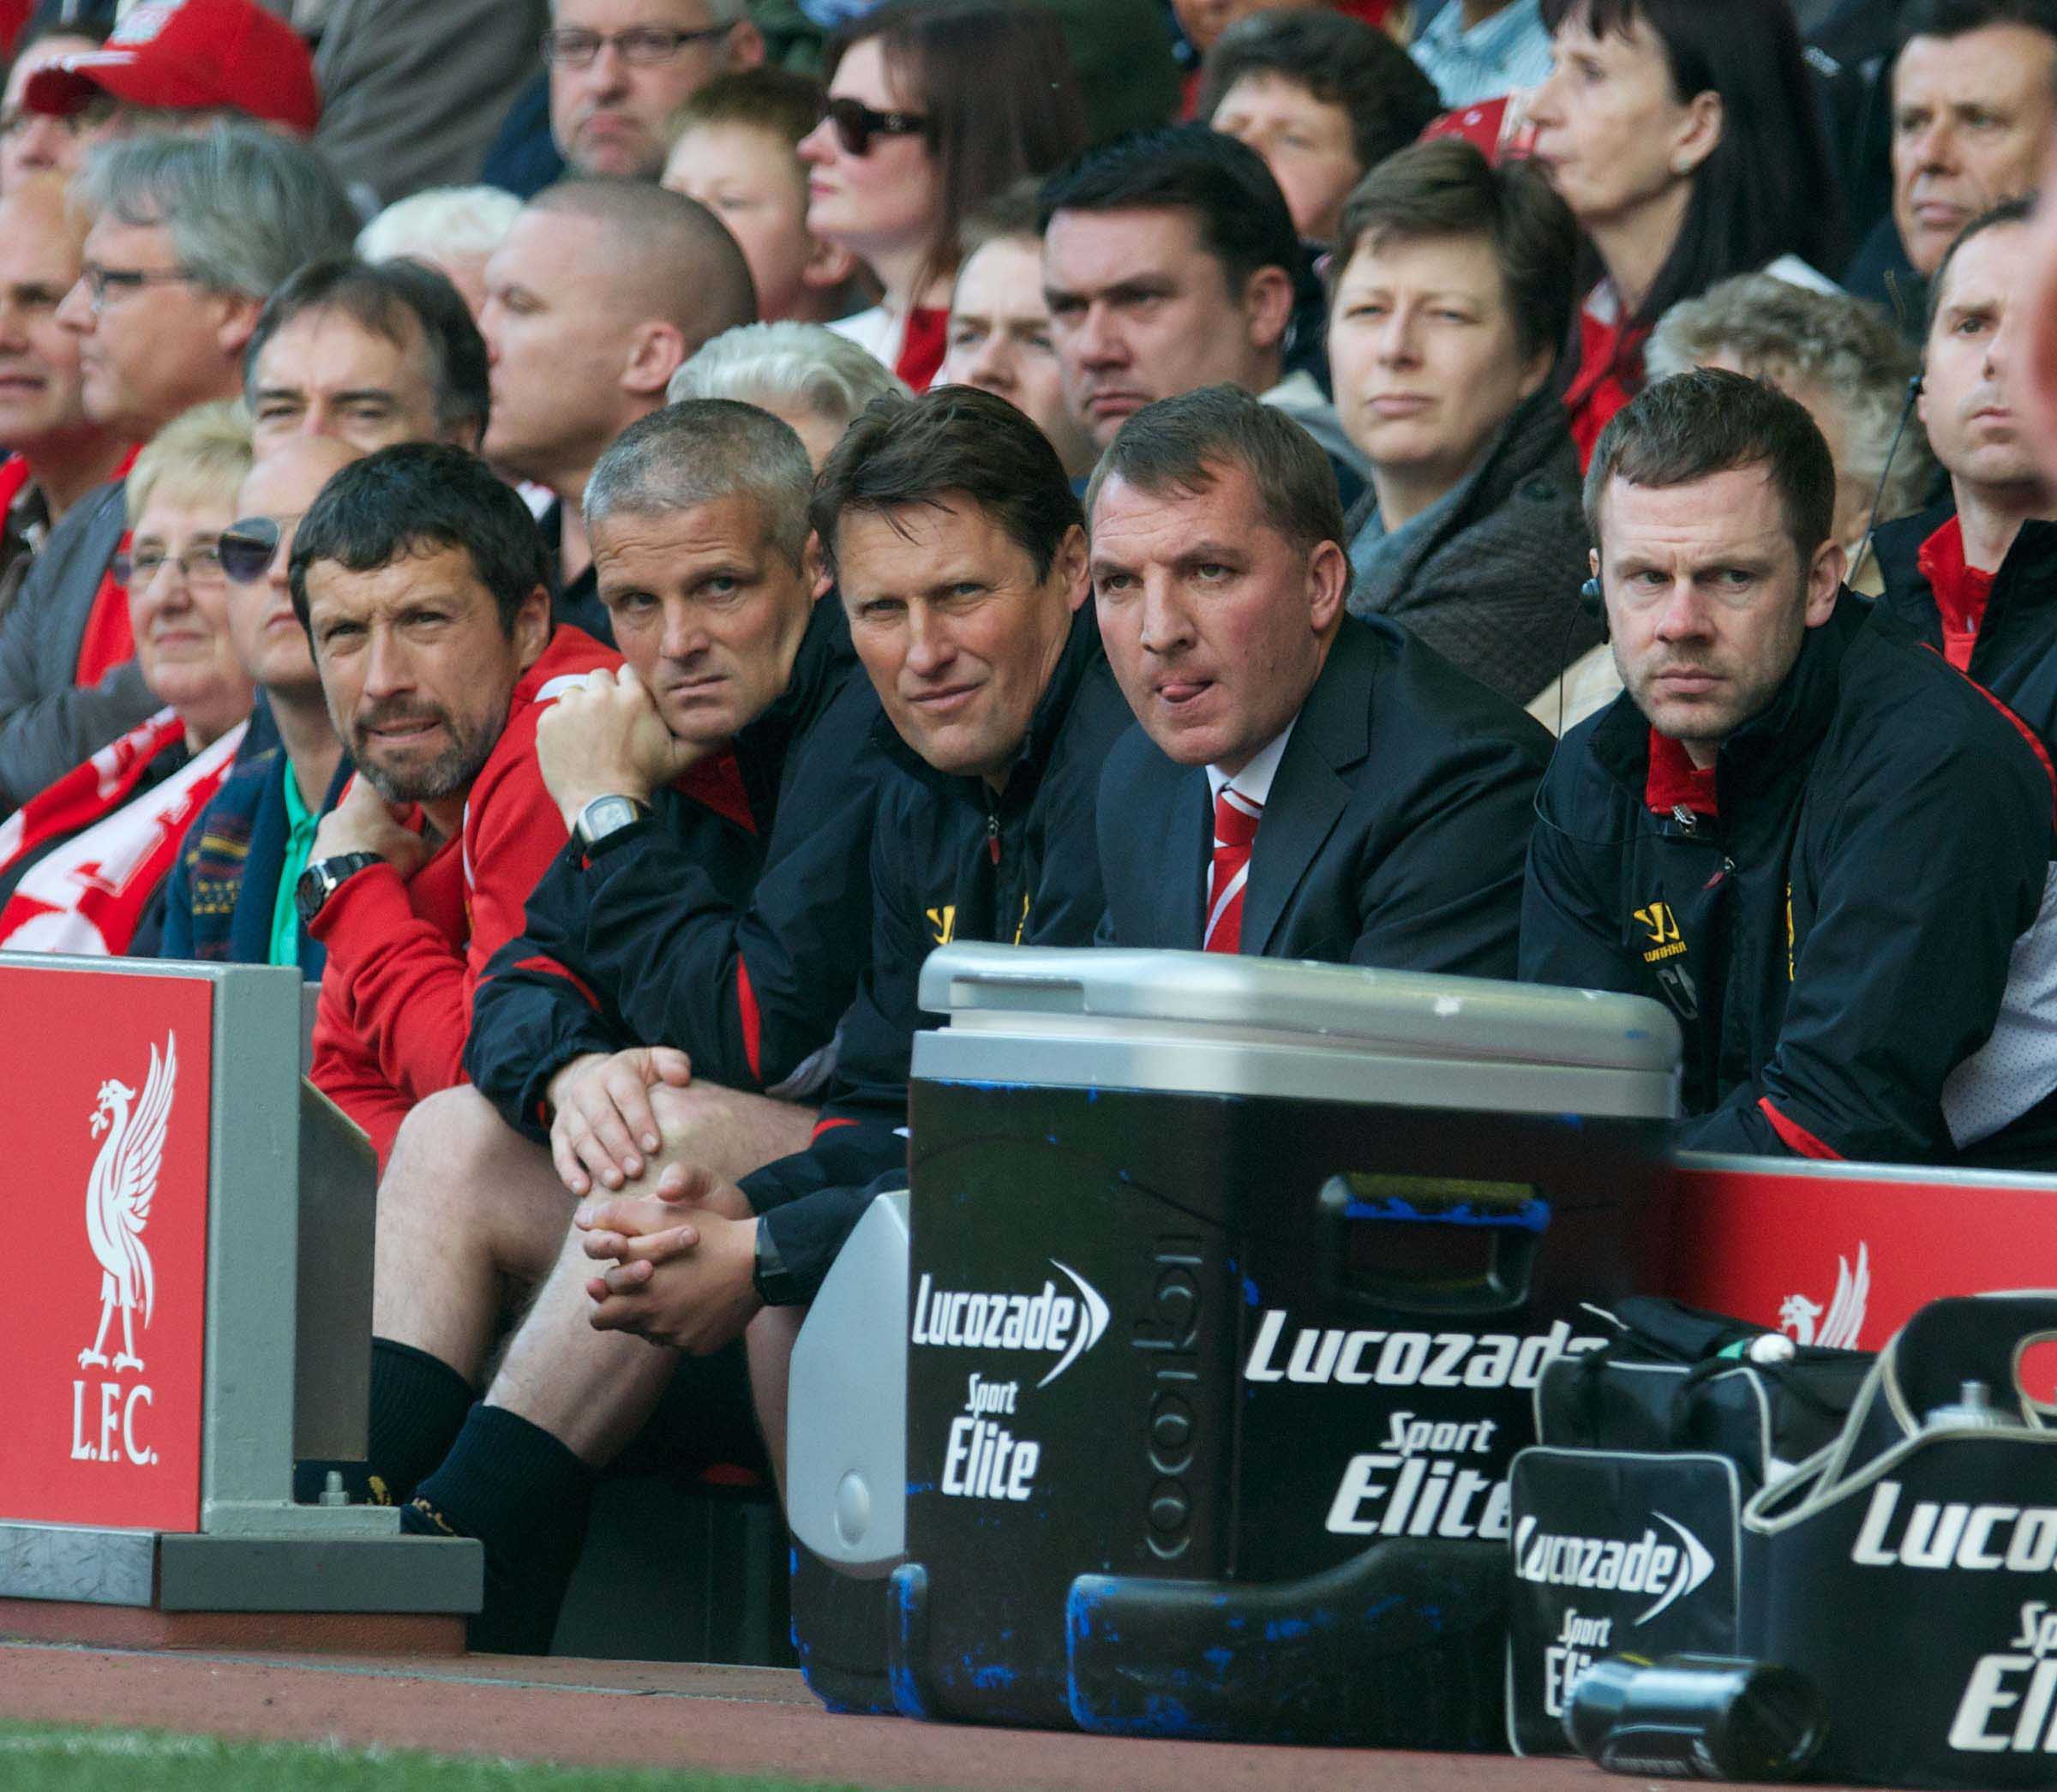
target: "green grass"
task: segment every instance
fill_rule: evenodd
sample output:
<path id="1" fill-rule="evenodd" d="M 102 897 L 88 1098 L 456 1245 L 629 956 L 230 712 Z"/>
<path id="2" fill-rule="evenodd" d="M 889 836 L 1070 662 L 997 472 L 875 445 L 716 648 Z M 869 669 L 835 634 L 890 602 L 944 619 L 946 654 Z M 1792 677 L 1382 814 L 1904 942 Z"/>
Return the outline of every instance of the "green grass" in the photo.
<path id="1" fill-rule="evenodd" d="M 405 1751 L 276 1742 L 245 1742 L 140 1729 L 61 1728 L 0 1723 L 0 1786 L 7 1792 L 803 1792 L 801 1783 L 781 1779 L 608 1769 L 579 1769 L 531 1763 L 446 1758 Z M 805 1792 L 825 1792 L 817 1783 Z"/>

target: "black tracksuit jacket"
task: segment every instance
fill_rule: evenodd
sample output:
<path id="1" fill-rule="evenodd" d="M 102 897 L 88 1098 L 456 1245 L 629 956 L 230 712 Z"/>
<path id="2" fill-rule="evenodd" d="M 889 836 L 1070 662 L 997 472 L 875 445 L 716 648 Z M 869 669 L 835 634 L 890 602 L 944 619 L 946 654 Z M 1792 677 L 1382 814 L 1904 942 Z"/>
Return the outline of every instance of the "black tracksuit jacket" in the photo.
<path id="1" fill-rule="evenodd" d="M 2022 1016 L 2049 1010 L 2052 920 L 2043 918 L 2056 841 L 2050 771 L 2024 725 L 1884 613 L 1845 592 L 1828 622 L 1808 632 L 1798 662 L 1766 710 L 1730 736 L 1717 760 L 1718 818 L 1646 807 L 1649 726 L 1627 695 L 1566 736 L 1544 780 L 1525 882 L 1520 962 L 1525 980 L 1640 993 L 1664 1001 L 1678 1017 L 1687 1041 L 1679 1143 L 1690 1149 L 1911 1162 L 2057 1166 L 2057 1062 Z"/>
<path id="2" fill-rule="evenodd" d="M 2047 746 L 2057 742 L 2057 522 L 2024 521 L 1995 577 L 1967 669 L 1970 677 L 1989 690 L 2030 724 Z M 1941 616 L 1935 598 L 1916 561 L 1924 542 L 1953 514 L 1953 506 L 1947 505 L 1879 527 L 1873 542 L 1884 586 L 1881 602 L 1939 654 L 1944 650 Z"/>
<path id="3" fill-rule="evenodd" d="M 696 1077 L 738 1089 L 804 1091 L 854 993 L 870 941 L 869 836 L 879 785 L 892 770 L 877 745 L 878 700 L 853 651 L 841 601 L 832 593 L 816 602 L 784 692 L 732 743 L 752 826 L 670 788 L 656 794 L 657 816 L 606 837 L 589 860 L 574 840 L 552 865 L 526 904 L 525 930 L 492 959 L 476 993 L 465 1065 L 473 1082 L 510 1124 L 533 1139 L 548 1139 L 549 1080 L 576 1055 L 662 1043 L 688 1052 Z"/>
<path id="4" fill-rule="evenodd" d="M 870 846 L 873 932 L 868 965 L 839 1035 L 836 1076 L 811 1148 L 754 1172 L 741 1184 L 769 1233 L 777 1265 L 759 1277 L 765 1293 L 778 1305 L 811 1301 L 846 1238 L 877 1191 L 906 1185 L 908 1091 L 914 1034 L 925 1023 L 917 999 L 920 968 L 933 947 L 957 939 L 1072 946 L 1090 945 L 1104 906 L 1095 841 L 1095 794 L 1107 750 L 1133 719 L 1102 653 L 1090 602 L 1076 615 L 1064 651 L 1033 715 L 1029 733 L 1004 790 L 995 793 L 982 777 L 944 775 L 927 765 L 881 720 L 879 738 L 899 770 L 882 785 Z"/>

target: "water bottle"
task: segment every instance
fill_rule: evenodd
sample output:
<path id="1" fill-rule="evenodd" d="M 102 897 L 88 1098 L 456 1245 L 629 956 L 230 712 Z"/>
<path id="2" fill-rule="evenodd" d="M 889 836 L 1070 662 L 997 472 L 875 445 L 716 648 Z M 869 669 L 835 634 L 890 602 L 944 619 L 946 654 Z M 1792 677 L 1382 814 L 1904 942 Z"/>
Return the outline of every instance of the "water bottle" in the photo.
<path id="1" fill-rule="evenodd" d="M 1933 1407 L 1923 1416 L 1922 1429 L 1987 1429 L 2018 1428 L 2018 1421 L 1994 1406 L 1989 1387 L 1981 1380 L 1967 1380 L 1961 1383 L 1958 1400 Z"/>
<path id="2" fill-rule="evenodd" d="M 1814 1684 L 1793 1669 L 1745 1658 L 1679 1653 L 1655 1660 L 1625 1655 L 1598 1661 L 1577 1679 L 1563 1718 L 1566 1734 L 1574 1748 L 1607 1771 L 1628 1774 L 1712 1780 L 1779 1781 L 1798 1777 L 1819 1750 L 1827 1730 L 1826 1706 Z"/>

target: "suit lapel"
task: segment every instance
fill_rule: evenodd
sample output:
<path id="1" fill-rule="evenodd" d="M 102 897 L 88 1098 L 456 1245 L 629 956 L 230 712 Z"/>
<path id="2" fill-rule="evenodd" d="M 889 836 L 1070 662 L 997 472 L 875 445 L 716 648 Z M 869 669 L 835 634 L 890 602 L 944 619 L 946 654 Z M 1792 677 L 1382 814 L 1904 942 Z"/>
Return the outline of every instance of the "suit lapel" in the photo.
<path id="1" fill-rule="evenodd" d="M 1244 902 L 1241 948 L 1245 954 L 1269 953 L 1289 902 L 1347 806 L 1352 787 L 1340 774 L 1360 764 L 1368 751 L 1370 689 L 1378 638 L 1370 627 L 1346 620 L 1321 674 L 1300 711 L 1272 784 L 1253 849 Z"/>
<path id="2" fill-rule="evenodd" d="M 1148 911 L 1162 918 L 1162 937 L 1154 943 L 1170 949 L 1199 950 L 1202 941 L 1204 887 L 1212 851 L 1211 813 L 1206 772 L 1200 769 L 1176 768 L 1177 776 L 1158 812 L 1154 865 L 1145 867 L 1149 878 L 1144 887 Z"/>

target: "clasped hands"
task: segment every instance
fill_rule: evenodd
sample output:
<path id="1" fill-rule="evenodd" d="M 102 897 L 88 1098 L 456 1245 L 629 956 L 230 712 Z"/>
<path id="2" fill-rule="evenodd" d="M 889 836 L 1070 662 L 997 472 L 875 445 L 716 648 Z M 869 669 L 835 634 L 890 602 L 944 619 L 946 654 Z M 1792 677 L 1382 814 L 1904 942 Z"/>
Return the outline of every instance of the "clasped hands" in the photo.
<path id="1" fill-rule="evenodd" d="M 754 1285 L 757 1220 L 741 1190 L 703 1168 L 667 1166 L 651 1194 L 630 1194 L 584 1202 L 574 1217 L 588 1258 L 610 1266 L 587 1281 L 586 1291 L 595 1304 L 588 1316 L 595 1329 L 626 1331 L 695 1354 L 707 1354 L 739 1336 L 761 1305 Z"/>

